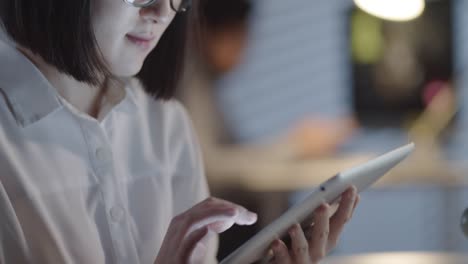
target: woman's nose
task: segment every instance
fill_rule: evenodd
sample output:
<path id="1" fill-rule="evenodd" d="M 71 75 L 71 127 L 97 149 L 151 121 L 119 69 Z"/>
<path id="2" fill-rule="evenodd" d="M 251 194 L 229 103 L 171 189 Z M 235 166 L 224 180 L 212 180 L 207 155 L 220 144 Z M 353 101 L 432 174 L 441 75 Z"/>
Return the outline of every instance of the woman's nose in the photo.
<path id="1" fill-rule="evenodd" d="M 172 10 L 170 0 L 161 0 L 147 7 L 145 7 L 140 9 L 140 16 L 145 20 L 149 22 L 156 23 L 161 23 L 165 24 L 170 22 L 170 18 L 172 14 L 174 11 Z"/>

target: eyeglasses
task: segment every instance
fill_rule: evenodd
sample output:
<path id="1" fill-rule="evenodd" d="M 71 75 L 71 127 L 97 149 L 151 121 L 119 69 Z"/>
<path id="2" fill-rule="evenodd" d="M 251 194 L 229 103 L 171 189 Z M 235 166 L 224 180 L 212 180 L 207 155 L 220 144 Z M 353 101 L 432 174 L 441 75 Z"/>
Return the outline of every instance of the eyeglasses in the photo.
<path id="1" fill-rule="evenodd" d="M 185 12 L 189 10 L 191 6 L 192 2 L 191 0 L 170 0 L 171 9 L 178 13 Z M 126 3 L 135 7 L 143 8 L 159 2 L 164 1 L 165 0 L 122 0 Z"/>

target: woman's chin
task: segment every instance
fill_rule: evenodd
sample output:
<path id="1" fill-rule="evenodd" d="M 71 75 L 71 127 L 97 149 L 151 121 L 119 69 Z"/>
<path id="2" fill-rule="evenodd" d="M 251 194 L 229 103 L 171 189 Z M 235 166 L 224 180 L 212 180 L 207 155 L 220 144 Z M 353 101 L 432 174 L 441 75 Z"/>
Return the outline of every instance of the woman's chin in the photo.
<path id="1" fill-rule="evenodd" d="M 125 65 L 128 67 L 112 67 L 111 70 L 112 74 L 117 77 L 123 78 L 127 78 L 136 76 L 140 71 L 142 67 L 142 63 L 138 64 L 130 65 L 129 64 Z"/>

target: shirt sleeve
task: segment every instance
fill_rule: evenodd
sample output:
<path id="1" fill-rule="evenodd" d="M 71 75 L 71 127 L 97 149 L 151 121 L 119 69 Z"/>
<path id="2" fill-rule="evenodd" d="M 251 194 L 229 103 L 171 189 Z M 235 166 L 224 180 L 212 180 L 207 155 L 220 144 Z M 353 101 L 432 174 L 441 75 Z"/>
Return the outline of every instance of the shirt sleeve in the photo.
<path id="1" fill-rule="evenodd" d="M 175 215 L 182 213 L 210 196 L 203 166 L 203 161 L 198 140 L 194 132 L 193 126 L 185 110 L 181 104 L 175 103 L 179 113 L 180 122 L 177 122 L 177 126 L 181 126 L 174 131 L 173 143 L 177 146 L 173 151 L 177 151 L 175 155 L 176 159 L 174 165 L 174 173 L 172 181 L 173 192 L 174 210 Z M 202 263 L 217 263 L 216 256 L 218 248 L 218 237 L 216 236 L 207 243 L 207 259 Z"/>
<path id="2" fill-rule="evenodd" d="M 7 193 L 1 181 L 0 182 L 0 214 L 1 218 L 0 225 L 0 264 L 15 263 L 32 263 L 26 254 L 27 250 L 27 243 L 16 216 L 15 211 L 11 203 Z"/>

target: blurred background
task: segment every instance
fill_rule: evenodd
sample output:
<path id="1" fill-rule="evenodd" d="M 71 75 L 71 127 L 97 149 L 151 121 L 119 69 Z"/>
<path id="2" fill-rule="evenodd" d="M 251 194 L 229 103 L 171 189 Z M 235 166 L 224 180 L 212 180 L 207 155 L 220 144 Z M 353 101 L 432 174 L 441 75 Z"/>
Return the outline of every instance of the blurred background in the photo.
<path id="1" fill-rule="evenodd" d="M 408 259 L 389 263 L 450 263 L 449 258 L 468 252 L 468 240 L 462 233 L 461 218 L 468 202 L 468 4 L 466 0 L 354 0 L 290 0 L 201 0 L 204 24 L 197 46 L 192 48 L 187 74 L 179 96 L 191 115 L 203 149 L 210 187 L 214 195 L 239 203 L 259 213 L 259 223 L 251 228 L 235 228 L 221 236 L 219 258 L 224 257 L 306 195 L 322 181 L 342 170 L 411 141 L 416 143 L 417 149 L 410 158 L 361 195 L 361 202 L 353 218 L 346 228 L 337 249 L 331 254 L 339 263 L 384 263 L 375 259 L 365 262 L 339 256 L 375 254 L 399 254 Z"/>

